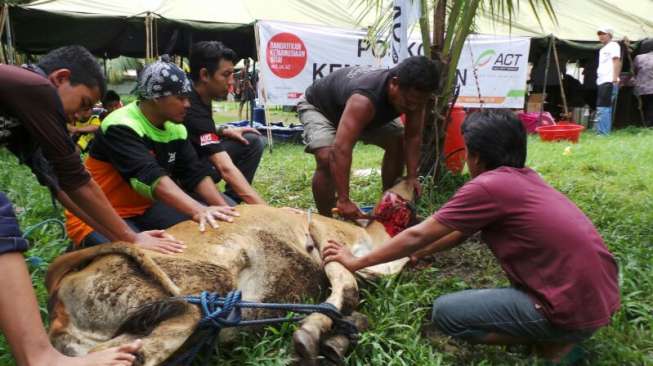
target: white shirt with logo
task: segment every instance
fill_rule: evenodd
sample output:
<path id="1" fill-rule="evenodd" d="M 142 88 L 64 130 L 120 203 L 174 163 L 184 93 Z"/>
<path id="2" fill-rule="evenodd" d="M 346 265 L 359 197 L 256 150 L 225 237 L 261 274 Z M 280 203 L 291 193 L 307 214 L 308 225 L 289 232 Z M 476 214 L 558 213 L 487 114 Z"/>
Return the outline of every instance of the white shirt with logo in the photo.
<path id="1" fill-rule="evenodd" d="M 597 85 L 600 85 L 604 83 L 609 83 L 613 82 L 614 78 L 614 73 L 613 58 L 621 58 L 621 52 L 619 44 L 617 42 L 611 41 L 600 49 L 599 56 L 599 62 L 597 70 Z"/>

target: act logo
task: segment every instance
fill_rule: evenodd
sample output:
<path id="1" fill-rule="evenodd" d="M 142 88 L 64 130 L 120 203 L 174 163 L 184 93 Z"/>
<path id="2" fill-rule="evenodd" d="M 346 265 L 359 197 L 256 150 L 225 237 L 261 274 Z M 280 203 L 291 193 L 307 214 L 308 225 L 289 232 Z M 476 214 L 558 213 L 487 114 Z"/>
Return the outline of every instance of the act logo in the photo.
<path id="1" fill-rule="evenodd" d="M 492 58 L 496 53 L 493 49 L 488 49 L 483 52 L 479 55 L 474 63 L 474 67 L 479 68 L 481 68 L 489 64 Z"/>

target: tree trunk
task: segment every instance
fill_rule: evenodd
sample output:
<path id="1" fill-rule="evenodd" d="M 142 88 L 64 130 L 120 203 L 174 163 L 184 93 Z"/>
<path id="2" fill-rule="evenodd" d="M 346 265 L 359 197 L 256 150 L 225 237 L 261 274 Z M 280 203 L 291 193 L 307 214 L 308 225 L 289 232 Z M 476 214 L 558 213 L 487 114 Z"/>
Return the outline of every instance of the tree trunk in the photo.
<path id="1" fill-rule="evenodd" d="M 447 111 L 436 111 L 437 101 L 432 99 L 427 108 L 427 114 L 424 121 L 423 134 L 420 168 L 420 175 L 425 176 L 432 175 L 436 181 L 440 173 L 440 169 L 439 156 L 440 158 L 444 137 L 444 118 L 440 117 Z M 442 52 L 444 45 L 446 14 L 446 0 L 433 0 L 437 2 L 435 6 L 433 24 L 433 40 L 430 55 L 432 59 L 442 63 Z M 446 65 L 442 66 L 441 79 L 447 77 Z"/>

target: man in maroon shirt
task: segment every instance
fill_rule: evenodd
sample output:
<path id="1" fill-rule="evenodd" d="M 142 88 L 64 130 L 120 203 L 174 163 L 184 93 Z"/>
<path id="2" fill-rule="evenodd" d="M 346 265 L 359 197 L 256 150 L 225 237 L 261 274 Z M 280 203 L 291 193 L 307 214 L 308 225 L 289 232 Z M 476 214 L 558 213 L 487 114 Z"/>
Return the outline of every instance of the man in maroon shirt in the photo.
<path id="1" fill-rule="evenodd" d="M 570 200 L 543 181 L 536 172 L 525 166 L 527 140 L 524 128 L 511 111 L 487 111 L 471 114 L 461 126 L 468 154 L 468 166 L 473 179 L 466 184 L 433 216 L 396 236 L 383 246 L 363 257 L 356 258 L 344 247 L 337 243 L 329 243 L 324 250 L 325 262 L 338 261 L 351 271 L 408 256 L 415 258 L 445 250 L 461 243 L 469 236 L 480 230 L 483 240 L 493 252 L 511 283 L 510 288 L 467 290 L 439 297 L 434 303 L 432 320 L 439 329 L 449 335 L 475 343 L 496 344 L 534 344 L 539 356 L 557 362 L 571 350 L 575 344 L 589 337 L 599 328 L 609 323 L 611 317 L 620 305 L 616 263 L 592 223 Z"/>
<path id="2" fill-rule="evenodd" d="M 66 123 L 75 113 L 92 107 L 104 93 L 106 86 L 103 74 L 94 57 L 82 46 L 70 46 L 57 49 L 44 56 L 36 66 L 20 67 L 0 64 L 0 146 L 5 146 L 34 171 L 41 183 L 49 186 L 68 209 L 77 213 L 89 224 L 112 240 L 130 242 L 142 248 L 168 252 L 179 252 L 184 245 L 160 230 L 140 233 L 135 233 L 115 212 L 104 195 L 82 166 L 79 154 L 66 132 Z M 38 307 L 24 259 L 20 252 L 27 250 L 27 242 L 22 238 L 11 204 L 4 194 L 0 194 L 0 276 L 4 286 L 0 294 L 0 330 L 6 336 L 18 365 L 131 365 L 140 346 L 139 342 L 78 358 L 66 357 L 55 350 L 49 342 L 41 322 Z"/>

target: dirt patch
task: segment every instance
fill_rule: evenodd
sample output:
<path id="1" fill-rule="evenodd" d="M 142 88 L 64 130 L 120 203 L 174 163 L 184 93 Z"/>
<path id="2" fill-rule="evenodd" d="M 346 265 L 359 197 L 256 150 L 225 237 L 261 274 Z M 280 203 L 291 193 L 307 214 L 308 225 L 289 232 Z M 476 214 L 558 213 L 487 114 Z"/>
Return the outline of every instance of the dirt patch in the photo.
<path id="1" fill-rule="evenodd" d="M 430 267 L 436 267 L 444 277 L 458 278 L 475 287 L 484 287 L 493 286 L 501 282 L 506 280 L 505 276 L 494 256 L 487 246 L 480 241 L 478 237 L 474 236 L 461 245 L 449 250 L 421 259 L 414 268 L 416 270 L 424 269 Z"/>

